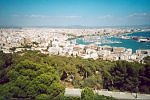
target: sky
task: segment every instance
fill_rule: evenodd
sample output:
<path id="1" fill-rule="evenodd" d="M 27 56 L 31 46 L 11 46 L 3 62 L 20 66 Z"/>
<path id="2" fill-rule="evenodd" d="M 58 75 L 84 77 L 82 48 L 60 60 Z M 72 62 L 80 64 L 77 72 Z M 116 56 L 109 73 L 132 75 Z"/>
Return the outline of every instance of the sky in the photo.
<path id="1" fill-rule="evenodd" d="M 0 25 L 3 26 L 70 26 L 74 25 L 89 26 L 111 26 L 142 25 L 150 25 L 150 0 L 0 0 Z"/>

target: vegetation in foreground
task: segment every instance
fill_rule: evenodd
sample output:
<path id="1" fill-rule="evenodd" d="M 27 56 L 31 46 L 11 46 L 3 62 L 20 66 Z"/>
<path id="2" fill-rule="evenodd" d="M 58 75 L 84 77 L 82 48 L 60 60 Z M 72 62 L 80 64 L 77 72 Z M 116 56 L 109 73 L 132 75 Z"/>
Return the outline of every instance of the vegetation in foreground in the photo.
<path id="1" fill-rule="evenodd" d="M 94 94 L 94 93 L 91 88 L 86 87 L 82 90 L 81 95 L 81 100 L 116 100 L 112 97 L 107 97 L 102 95 Z"/>
<path id="2" fill-rule="evenodd" d="M 103 89 L 124 91 L 137 92 L 146 93 L 150 93 L 150 64 L 148 61 L 149 57 L 145 58 L 146 64 L 142 64 L 137 62 L 133 62 L 119 61 L 114 62 L 108 61 L 88 59 L 84 59 L 77 57 L 50 56 L 41 53 L 37 51 L 26 51 L 10 54 L 5 54 L 2 52 L 0 52 L 0 99 L 11 99 L 15 98 L 34 99 L 39 99 L 43 98 L 48 99 L 60 99 L 68 100 L 72 98 L 72 100 L 78 100 L 78 97 L 64 97 L 65 84 L 68 88 L 71 84 L 71 86 L 77 88 L 83 88 L 88 87 L 94 89 Z M 96 94 L 92 94 L 89 89 L 84 89 L 81 99 L 85 98 L 84 100 L 89 100 L 87 99 L 91 97 L 97 100 L 96 98 L 102 98 L 111 99 L 108 97 L 100 96 Z M 70 84 L 69 86 L 66 84 Z"/>

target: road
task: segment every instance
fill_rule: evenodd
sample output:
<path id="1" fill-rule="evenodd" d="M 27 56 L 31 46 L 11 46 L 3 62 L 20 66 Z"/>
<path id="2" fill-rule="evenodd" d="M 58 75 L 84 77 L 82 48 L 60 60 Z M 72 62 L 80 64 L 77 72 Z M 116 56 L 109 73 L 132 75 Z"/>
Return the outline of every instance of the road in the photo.
<path id="1" fill-rule="evenodd" d="M 135 100 L 135 99 L 140 100 L 150 100 L 150 94 L 140 94 L 138 93 L 136 98 L 136 93 L 122 92 L 107 91 L 105 90 L 94 90 L 93 89 L 94 93 L 98 93 L 100 95 L 108 96 L 113 97 L 117 99 L 122 99 Z M 66 88 L 65 91 L 65 96 L 76 96 L 81 97 L 81 91 L 83 90 L 76 88 L 77 89 L 73 88 Z"/>

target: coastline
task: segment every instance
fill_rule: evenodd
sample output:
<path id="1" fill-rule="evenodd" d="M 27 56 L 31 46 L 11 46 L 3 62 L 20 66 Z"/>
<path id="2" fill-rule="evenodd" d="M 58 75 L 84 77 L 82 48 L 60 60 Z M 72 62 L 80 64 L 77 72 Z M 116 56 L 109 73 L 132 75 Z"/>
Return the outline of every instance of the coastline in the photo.
<path id="1" fill-rule="evenodd" d="M 132 52 L 136 52 L 136 50 L 143 49 L 150 49 L 150 45 L 149 42 L 142 43 L 135 40 L 129 38 L 125 39 L 122 38 L 117 36 L 115 36 L 117 37 L 113 36 L 110 38 L 106 38 L 107 40 L 111 40 L 107 43 L 101 43 L 99 40 L 99 45 L 100 43 L 99 47 L 100 46 L 107 45 L 113 47 L 119 47 L 130 48 L 134 51 Z M 80 38 L 80 41 L 76 41 L 78 45 L 79 44 L 84 44 L 86 45 L 96 43 L 94 41 L 92 42 L 86 42 L 82 39 L 84 38 Z M 127 36 L 126 35 L 132 34 L 136 34 L 140 32 L 150 32 L 148 31 L 137 31 L 139 32 L 135 32 L 129 33 L 121 34 L 121 36 L 123 35 Z M 92 37 L 93 36 L 89 37 L 92 38 Z M 81 43 L 80 42 L 81 40 Z"/>

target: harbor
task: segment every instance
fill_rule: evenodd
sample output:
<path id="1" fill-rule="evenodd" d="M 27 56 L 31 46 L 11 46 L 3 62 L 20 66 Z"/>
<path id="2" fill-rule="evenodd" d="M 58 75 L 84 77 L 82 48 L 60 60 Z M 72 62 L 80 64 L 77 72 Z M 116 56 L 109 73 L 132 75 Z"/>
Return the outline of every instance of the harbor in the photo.
<path id="1" fill-rule="evenodd" d="M 136 50 L 141 49 L 150 49 L 150 32 L 148 31 L 146 32 L 137 32 L 125 34 L 110 36 L 106 35 L 100 36 L 88 36 L 81 38 L 77 38 L 76 41 L 77 44 L 83 44 L 87 45 L 92 43 L 97 44 L 100 46 L 109 45 L 107 46 L 117 47 L 121 47 L 130 48 L 134 51 L 132 52 L 136 52 Z"/>

